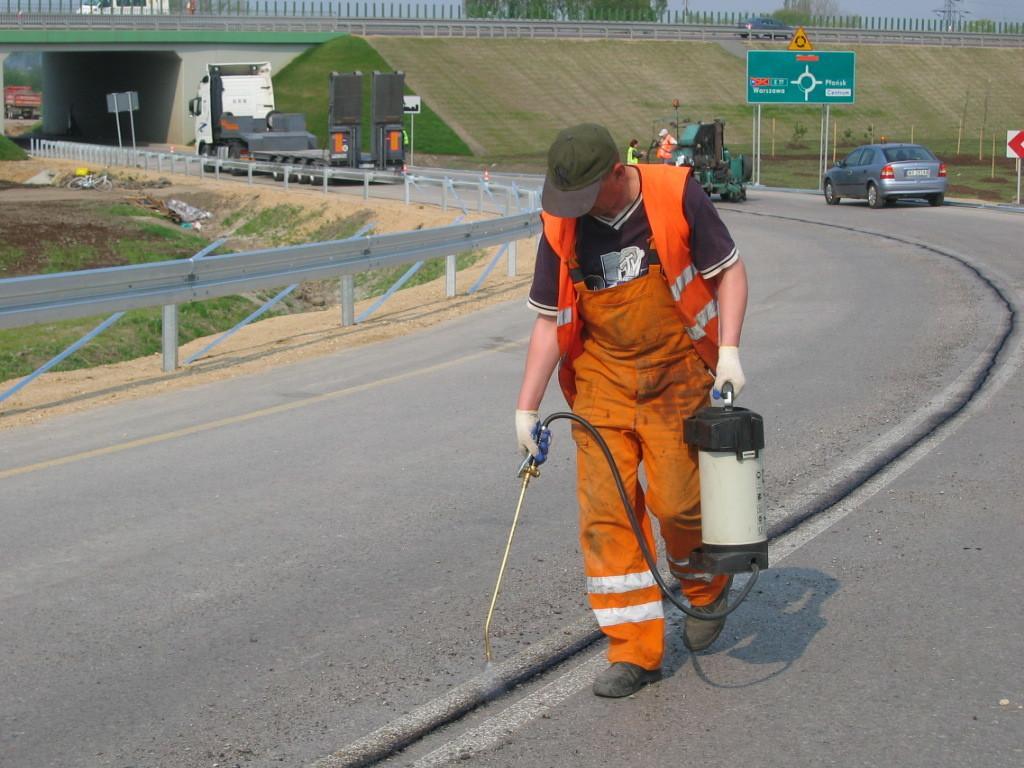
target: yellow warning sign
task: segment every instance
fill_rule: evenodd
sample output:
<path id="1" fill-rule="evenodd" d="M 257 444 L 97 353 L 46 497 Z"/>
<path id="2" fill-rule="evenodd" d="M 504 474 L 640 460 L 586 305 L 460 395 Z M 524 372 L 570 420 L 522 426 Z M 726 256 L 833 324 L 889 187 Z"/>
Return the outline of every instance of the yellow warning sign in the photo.
<path id="1" fill-rule="evenodd" d="M 810 41 L 803 27 L 797 27 L 791 40 L 788 46 L 788 50 L 801 51 L 809 51 L 813 50 L 813 46 Z"/>

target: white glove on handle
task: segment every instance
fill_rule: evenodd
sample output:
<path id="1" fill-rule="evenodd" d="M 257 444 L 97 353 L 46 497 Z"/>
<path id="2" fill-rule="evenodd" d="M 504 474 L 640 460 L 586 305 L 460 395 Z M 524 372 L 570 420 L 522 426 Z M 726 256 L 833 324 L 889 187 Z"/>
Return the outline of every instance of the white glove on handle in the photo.
<path id="1" fill-rule="evenodd" d="M 722 389 L 727 381 L 733 384 L 733 400 L 737 398 L 745 384 L 745 377 L 740 363 L 738 346 L 720 346 L 719 351 L 718 362 L 712 395 L 715 400 L 721 398 Z"/>
<path id="2" fill-rule="evenodd" d="M 515 422 L 516 434 L 518 446 L 523 455 L 537 456 L 540 452 L 539 448 L 532 435 L 534 429 L 538 422 L 538 410 L 519 410 L 517 409 L 515 413 Z"/>

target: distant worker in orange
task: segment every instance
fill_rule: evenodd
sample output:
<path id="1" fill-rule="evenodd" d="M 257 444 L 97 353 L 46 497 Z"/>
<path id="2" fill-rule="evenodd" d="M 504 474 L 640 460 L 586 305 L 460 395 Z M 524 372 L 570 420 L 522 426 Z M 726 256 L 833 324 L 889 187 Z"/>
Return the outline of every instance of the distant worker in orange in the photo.
<path id="1" fill-rule="evenodd" d="M 671 135 L 667 129 L 664 128 L 659 131 L 659 143 L 656 155 L 663 163 L 673 164 L 673 152 L 677 144 L 675 137 Z"/>

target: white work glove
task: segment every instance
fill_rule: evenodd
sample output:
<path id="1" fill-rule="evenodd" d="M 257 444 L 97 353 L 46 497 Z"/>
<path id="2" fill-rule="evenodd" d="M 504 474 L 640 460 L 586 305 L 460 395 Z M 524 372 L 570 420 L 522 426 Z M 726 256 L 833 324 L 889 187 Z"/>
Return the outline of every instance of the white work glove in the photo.
<path id="1" fill-rule="evenodd" d="M 534 436 L 539 421 L 537 410 L 523 410 L 517 409 L 515 413 L 515 424 L 518 447 L 524 456 L 540 456 L 540 450 Z"/>
<path id="2" fill-rule="evenodd" d="M 719 350 L 718 363 L 712 393 L 712 399 L 721 399 L 722 389 L 726 382 L 731 382 L 733 386 L 733 401 L 738 397 L 745 383 L 745 377 L 740 363 L 738 346 L 721 346 Z"/>

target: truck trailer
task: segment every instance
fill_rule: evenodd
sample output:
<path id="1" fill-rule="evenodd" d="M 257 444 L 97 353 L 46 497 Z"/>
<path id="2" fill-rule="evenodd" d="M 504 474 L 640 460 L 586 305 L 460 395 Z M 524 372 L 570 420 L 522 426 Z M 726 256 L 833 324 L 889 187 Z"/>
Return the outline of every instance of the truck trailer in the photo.
<path id="1" fill-rule="evenodd" d="M 402 105 L 403 73 L 374 74 L 372 101 L 375 116 L 372 153 L 361 153 L 362 73 L 332 73 L 330 83 L 329 147 L 322 149 L 317 147 L 316 137 L 306 130 L 305 115 L 276 111 L 270 62 L 250 63 L 208 64 L 199 84 L 196 96 L 189 101 L 189 112 L 195 118 L 196 154 L 225 159 L 271 162 L 293 166 L 300 179 L 313 180 L 319 168 L 388 169 L 400 170 L 404 165 L 404 147 L 402 141 Z"/>

